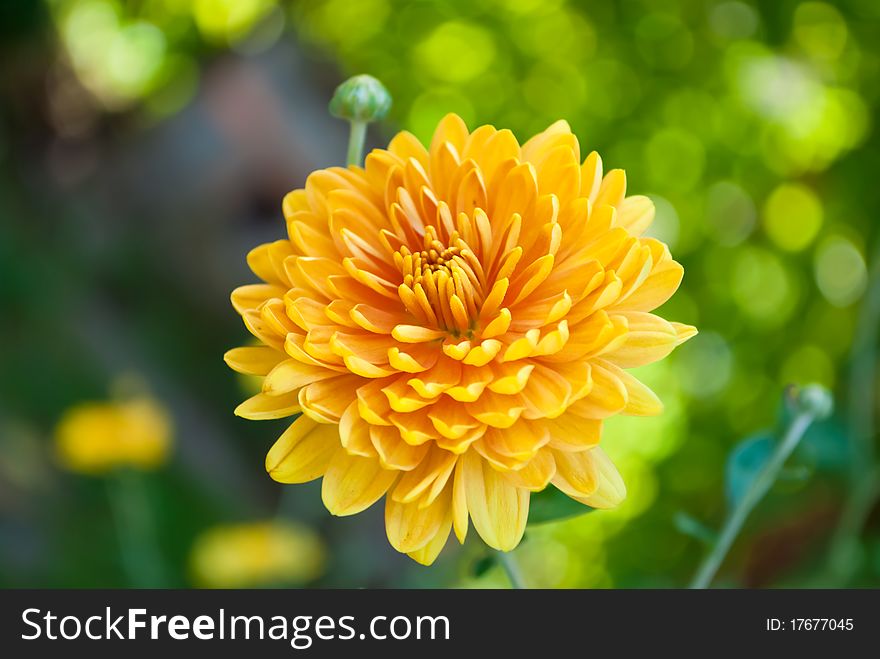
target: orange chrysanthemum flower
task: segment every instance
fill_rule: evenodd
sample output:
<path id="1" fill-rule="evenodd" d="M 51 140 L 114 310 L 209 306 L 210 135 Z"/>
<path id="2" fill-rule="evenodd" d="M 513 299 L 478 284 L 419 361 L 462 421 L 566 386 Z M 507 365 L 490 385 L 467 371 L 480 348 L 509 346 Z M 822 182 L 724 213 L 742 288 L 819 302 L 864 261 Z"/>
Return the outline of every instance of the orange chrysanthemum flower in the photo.
<path id="1" fill-rule="evenodd" d="M 697 330 L 650 314 L 676 291 L 684 272 L 661 241 L 639 237 L 653 219 L 653 203 L 644 196 L 625 196 L 625 172 L 614 169 L 603 177 L 601 159 L 594 151 L 581 164 L 578 140 L 562 120 L 521 146 L 510 131 L 483 126 L 470 133 L 460 118 L 450 114 L 439 124 L 428 151 L 410 133 L 399 133 L 385 150 L 373 150 L 361 167 L 332 168 L 315 172 L 282 202 L 289 238 L 255 248 L 247 257 L 252 270 L 264 282 L 235 289 L 231 302 L 263 346 L 235 348 L 226 354 L 226 363 L 239 372 L 264 376 L 262 392 L 239 405 L 235 414 L 252 419 L 280 418 L 302 412 L 267 453 L 266 468 L 277 482 L 300 483 L 323 477 L 323 500 L 330 513 L 350 516 L 385 496 L 387 536 L 394 547 L 424 564 L 432 564 L 452 529 L 463 542 L 470 520 L 487 545 L 506 551 L 518 545 L 527 522 L 530 494 L 552 485 L 579 502 L 598 508 L 616 506 L 625 496 L 624 482 L 599 445 L 602 420 L 615 414 L 650 415 L 662 410 L 657 396 L 624 369 L 660 360 Z"/>

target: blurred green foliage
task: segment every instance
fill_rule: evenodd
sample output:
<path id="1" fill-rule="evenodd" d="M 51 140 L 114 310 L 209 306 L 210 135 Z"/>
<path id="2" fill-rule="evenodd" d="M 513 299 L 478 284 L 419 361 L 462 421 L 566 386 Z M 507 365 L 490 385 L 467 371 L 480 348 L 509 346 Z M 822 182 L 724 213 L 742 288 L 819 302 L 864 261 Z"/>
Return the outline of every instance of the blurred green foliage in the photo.
<path id="1" fill-rule="evenodd" d="M 703 551 L 700 541 L 677 528 L 676 518 L 715 526 L 726 511 L 724 480 L 726 456 L 741 438 L 774 425 L 784 385 L 816 381 L 834 390 L 839 415 L 811 430 L 801 449 L 812 463 L 810 478 L 781 482 L 748 525 L 722 575 L 726 583 L 750 586 L 810 585 L 823 568 L 826 545 L 852 484 L 850 441 L 877 442 L 864 420 L 876 418 L 878 391 L 863 393 L 849 366 L 867 360 L 876 372 L 876 337 L 853 352 L 853 337 L 870 294 L 869 267 L 876 259 L 880 153 L 873 124 L 880 101 L 880 3 L 873 1 L 620 0 L 616 2 L 557 0 L 369 0 L 285 1 L 271 0 L 47 0 L 42 13 L 27 2 L 10 3 L 4 47 L 20 56 L 9 61 L 24 69 L 22 52 L 40 52 L 41 85 L 3 84 L 4 96 L 36 95 L 46 121 L 30 127 L 63 140 L 123 139 L 94 129 L 133 116 L 130 132 L 172 122 L 198 99 L 205 71 L 224 58 L 254 61 L 293 40 L 311 64 L 289 82 L 297 92 L 326 95 L 349 74 L 366 73 L 381 79 L 395 99 L 384 133 L 404 128 L 427 140 L 440 116 L 456 111 L 473 127 L 483 122 L 510 128 L 522 139 L 564 117 L 580 138 L 583 154 L 598 149 L 607 168 L 625 167 L 631 192 L 650 194 L 658 210 L 653 231 L 685 266 L 685 281 L 662 315 L 699 326 L 701 333 L 665 362 L 645 368 L 640 375 L 666 402 L 666 414 L 653 419 L 613 419 L 604 439 L 628 483 L 629 498 L 622 508 L 532 528 L 518 555 L 533 586 L 683 586 Z M 215 309 L 202 316 L 162 267 L 161 242 L 125 233 L 112 257 L 96 264 L 78 234 L 78 220 L 39 225 L 26 217 L 54 213 L 38 202 L 39 171 L 26 182 L 14 159 L 34 145 L 11 134 L 23 122 L 21 111 L 5 113 L 0 211 L 5 218 L 0 225 L 0 297 L 19 315 L 4 316 L 3 344 L 19 348 L 6 365 L 0 410 L 5 427 L 3 479 L 26 480 L 27 507 L 6 503 L 0 583 L 116 585 L 123 572 L 105 573 L 105 561 L 117 561 L 108 527 L 98 525 L 87 549 L 78 530 L 105 506 L 93 481 L 69 482 L 66 497 L 32 484 L 51 479 L 38 448 L 65 406 L 103 393 L 110 375 L 56 340 L 67 307 L 47 304 L 40 291 L 52 290 L 68 307 L 96 285 L 115 290 L 134 336 L 174 384 L 156 392 L 172 399 L 179 390 L 194 391 L 209 415 L 234 441 L 233 454 L 254 481 L 264 480 L 259 455 L 275 432 L 269 423 L 250 428 L 230 418 L 237 382 L 219 366 L 219 353 L 245 333 Z M 501 585 L 500 569 L 470 570 L 483 554 L 474 540 L 427 572 L 385 555 L 378 520 L 325 520 L 315 491 L 301 489 L 290 515 L 323 528 L 330 556 L 323 585 Z M 250 505 L 201 485 L 184 464 L 173 464 L 153 491 L 178 585 L 187 584 L 185 555 L 195 535 L 213 522 L 267 513 L 269 493 Z M 872 519 L 849 584 L 880 585 L 880 529 Z M 27 541 L 41 546 L 52 558 L 12 573 Z M 71 240 L 41 252 L 39 231 L 50 230 Z M 53 197 L 68 202 L 62 213 L 77 214 L 77 189 Z M 382 558 L 355 565 L 365 547 Z M 43 362 L 48 382 L 29 372 Z M 271 235 L 283 234 L 279 211 Z"/>

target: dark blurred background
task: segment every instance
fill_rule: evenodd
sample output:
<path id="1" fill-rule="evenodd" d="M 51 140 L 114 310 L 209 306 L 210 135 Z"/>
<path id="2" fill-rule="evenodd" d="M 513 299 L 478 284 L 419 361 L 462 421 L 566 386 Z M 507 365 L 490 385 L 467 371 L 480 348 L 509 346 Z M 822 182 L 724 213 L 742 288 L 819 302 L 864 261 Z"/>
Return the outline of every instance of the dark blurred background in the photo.
<path id="1" fill-rule="evenodd" d="M 228 370 L 220 357 L 248 337 L 227 299 L 233 287 L 253 280 L 243 258 L 250 247 L 286 235 L 279 204 L 312 170 L 343 162 L 348 128 L 325 111 L 334 87 L 350 74 L 369 73 L 384 81 L 395 101 L 389 120 L 370 133 L 369 144 L 380 147 L 399 128 L 427 140 L 440 116 L 455 110 L 473 127 L 485 122 L 512 129 L 522 141 L 560 117 L 569 120 L 585 153 L 598 148 L 607 168 L 625 167 L 631 192 L 651 195 L 658 211 L 653 234 L 667 242 L 687 273 L 681 289 L 661 315 L 699 326 L 700 334 L 665 361 L 640 370 L 668 406 L 663 417 L 612 420 L 604 439 L 628 483 L 629 499 L 621 508 L 530 529 L 517 555 L 531 585 L 549 587 L 670 587 L 686 585 L 741 482 L 785 423 L 784 385 L 816 381 L 835 393 L 836 414 L 810 431 L 777 485 L 746 526 L 717 582 L 727 586 L 880 586 L 880 520 L 875 456 L 880 289 L 878 231 L 880 151 L 874 126 L 880 91 L 880 3 L 870 0 L 830 2 L 705 0 L 457 0 L 444 2 L 388 0 L 8 0 L 0 5 L 0 586 L 119 586 L 133 585 L 494 586 L 507 583 L 472 532 L 464 549 L 451 541 L 434 568 L 422 568 L 386 545 L 381 506 L 352 518 L 330 518 L 321 505 L 319 484 L 283 488 L 265 476 L 262 459 L 285 422 L 247 422 L 231 410 L 255 385 Z M 84 475 L 59 459 L 55 428 L 89 400 L 109 405 L 134 390 L 164 411 L 173 426 L 170 455 L 158 468 Z"/>

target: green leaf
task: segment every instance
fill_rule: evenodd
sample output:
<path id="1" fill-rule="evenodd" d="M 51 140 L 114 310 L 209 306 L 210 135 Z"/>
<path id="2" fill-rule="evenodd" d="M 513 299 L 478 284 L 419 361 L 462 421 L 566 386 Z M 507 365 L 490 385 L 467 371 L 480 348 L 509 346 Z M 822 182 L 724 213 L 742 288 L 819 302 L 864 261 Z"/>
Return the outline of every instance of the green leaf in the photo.
<path id="1" fill-rule="evenodd" d="M 528 525 L 534 525 L 563 520 L 591 512 L 593 509 L 572 499 L 551 485 L 544 490 L 531 495 Z"/>
<path id="2" fill-rule="evenodd" d="M 472 563 L 470 571 L 474 577 L 478 578 L 484 575 L 497 564 L 497 556 L 494 552 L 481 557 Z"/>
<path id="3" fill-rule="evenodd" d="M 813 423 L 805 434 L 796 454 L 816 465 L 817 469 L 831 471 L 843 471 L 851 464 L 852 456 L 852 446 L 849 440 L 846 429 L 833 419 Z"/>

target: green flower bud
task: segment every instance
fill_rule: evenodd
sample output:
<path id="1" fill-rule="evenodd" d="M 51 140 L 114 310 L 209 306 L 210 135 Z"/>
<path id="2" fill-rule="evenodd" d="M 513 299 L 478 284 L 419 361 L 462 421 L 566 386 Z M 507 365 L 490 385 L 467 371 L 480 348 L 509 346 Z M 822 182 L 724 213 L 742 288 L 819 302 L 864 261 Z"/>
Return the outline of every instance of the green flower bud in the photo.
<path id="1" fill-rule="evenodd" d="M 359 75 L 350 78 L 338 86 L 329 104 L 329 110 L 332 115 L 351 121 L 368 123 L 384 119 L 391 106 L 391 95 L 378 79 L 368 75 Z"/>
<path id="2" fill-rule="evenodd" d="M 826 388 L 820 385 L 813 384 L 802 387 L 795 393 L 795 402 L 796 406 L 800 411 L 811 414 L 818 420 L 824 419 L 830 416 L 833 410 L 834 404 L 832 395 Z"/>

